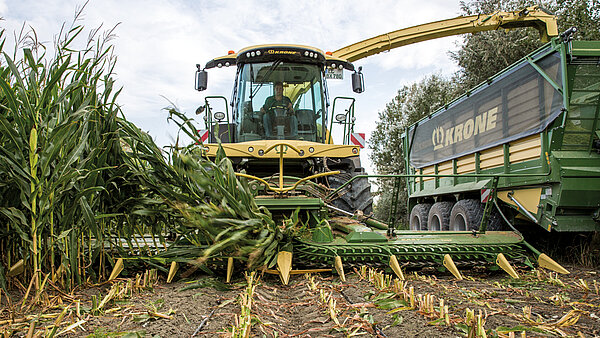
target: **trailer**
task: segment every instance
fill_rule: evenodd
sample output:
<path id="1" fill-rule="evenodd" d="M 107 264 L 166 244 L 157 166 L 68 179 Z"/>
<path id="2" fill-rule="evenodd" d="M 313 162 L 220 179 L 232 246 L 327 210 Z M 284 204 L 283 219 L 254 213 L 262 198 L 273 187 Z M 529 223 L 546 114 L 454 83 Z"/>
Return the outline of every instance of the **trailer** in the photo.
<path id="1" fill-rule="evenodd" d="M 407 180 L 409 216 L 409 228 L 415 230 L 476 230 L 482 223 L 485 201 L 496 196 L 498 201 L 486 224 L 488 230 L 501 230 L 508 224 L 530 227 L 540 227 L 549 232 L 584 232 L 600 230 L 600 41 L 572 41 L 567 33 L 553 40 L 447 105 L 409 127 L 403 135 L 403 152 L 409 176 Z"/>

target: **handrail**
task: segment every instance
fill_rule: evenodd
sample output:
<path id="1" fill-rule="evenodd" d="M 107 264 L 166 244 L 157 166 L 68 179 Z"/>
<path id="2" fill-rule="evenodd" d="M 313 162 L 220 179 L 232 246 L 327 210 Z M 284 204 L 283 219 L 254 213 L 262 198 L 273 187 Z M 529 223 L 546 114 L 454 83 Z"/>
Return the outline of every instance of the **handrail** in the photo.
<path id="1" fill-rule="evenodd" d="M 219 123 L 214 124 L 217 126 L 217 130 L 216 135 L 213 126 L 213 117 L 211 112 L 212 110 L 209 103 L 209 99 L 222 99 L 225 103 L 225 114 L 227 125 L 228 142 L 232 142 L 232 137 L 229 126 L 231 123 L 229 117 L 229 112 L 227 99 L 223 96 L 206 96 L 205 99 L 206 115 L 207 119 L 206 122 L 206 126 L 215 137 L 220 137 L 218 130 Z"/>
<path id="2" fill-rule="evenodd" d="M 239 177 L 243 177 L 251 179 L 256 180 L 264 184 L 268 189 L 280 194 L 290 191 L 294 189 L 301 183 L 311 179 L 326 176 L 338 174 L 341 172 L 337 171 L 333 171 L 315 174 L 298 180 L 295 184 L 289 187 L 284 187 L 283 162 L 284 146 L 290 148 L 295 151 L 298 155 L 302 156 L 304 150 L 301 150 L 289 143 L 284 142 L 280 142 L 273 145 L 268 148 L 264 151 L 264 155 L 269 152 L 278 147 L 279 147 L 279 187 L 273 187 L 265 180 L 255 176 L 241 173 L 235 173 L 235 175 Z"/>
<path id="3" fill-rule="evenodd" d="M 341 172 L 339 171 L 330 171 L 332 172 L 327 172 L 316 174 L 303 178 L 299 180 L 293 185 L 289 187 L 274 187 L 270 185 L 267 181 L 261 178 L 252 175 L 240 173 L 235 173 L 236 176 L 256 180 L 264 184 L 268 189 L 280 194 L 293 190 L 301 183 L 311 179 L 321 177 L 338 174 Z"/>
<path id="4" fill-rule="evenodd" d="M 334 132 L 333 131 L 333 125 L 335 118 L 335 108 L 337 100 L 350 100 L 351 102 L 346 111 L 346 120 L 343 122 L 335 122 L 344 125 L 342 144 L 350 144 L 350 135 L 354 130 L 354 109 L 355 99 L 351 97 L 339 96 L 341 97 L 335 97 L 333 103 L 331 119 L 329 129 L 330 133 Z"/>
<path id="5" fill-rule="evenodd" d="M 533 174 L 535 173 L 525 174 L 421 174 L 423 175 L 415 174 L 389 174 L 367 175 L 357 175 L 352 177 L 347 181 L 335 190 L 326 196 L 326 199 L 329 199 L 346 186 L 355 180 L 361 178 L 416 178 L 431 177 L 435 178 L 448 177 L 472 177 L 476 178 L 481 177 L 487 177 L 492 178 L 496 177 L 501 178 L 505 177 L 509 178 L 514 177 L 514 178 L 531 177 L 543 177 L 548 176 L 552 173 L 550 169 L 547 173 Z"/>

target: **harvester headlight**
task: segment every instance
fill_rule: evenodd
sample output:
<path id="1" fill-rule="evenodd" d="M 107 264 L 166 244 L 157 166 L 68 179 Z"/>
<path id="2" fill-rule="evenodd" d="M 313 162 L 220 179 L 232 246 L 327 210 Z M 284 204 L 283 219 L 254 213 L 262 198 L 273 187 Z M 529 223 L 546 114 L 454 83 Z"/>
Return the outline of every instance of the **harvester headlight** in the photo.
<path id="1" fill-rule="evenodd" d="M 250 53 L 251 57 L 253 57 L 257 54 L 254 52 L 252 52 Z"/>
<path id="2" fill-rule="evenodd" d="M 260 51 L 256 51 L 256 55 L 259 56 L 261 55 L 261 51 L 259 50 Z"/>
<path id="3" fill-rule="evenodd" d="M 318 58 L 318 54 L 316 53 L 314 53 L 314 58 L 317 59 Z"/>
<path id="4" fill-rule="evenodd" d="M 217 66 L 219 68 L 220 68 L 224 65 L 222 63 L 218 63 Z"/>
<path id="5" fill-rule="evenodd" d="M 312 53 L 311 51 L 309 54 L 310 57 L 313 57 L 314 55 L 313 51 Z"/>
<path id="6" fill-rule="evenodd" d="M 254 148 L 253 147 L 249 147 L 248 150 L 249 152 L 253 152 L 254 150 Z"/>
<path id="7" fill-rule="evenodd" d="M 304 54 L 305 56 L 309 56 L 309 52 L 307 51 L 305 51 Z"/>
<path id="8" fill-rule="evenodd" d="M 338 67 L 340 70 L 343 69 L 343 65 L 341 64 L 339 65 L 338 66 Z"/>
<path id="9" fill-rule="evenodd" d="M 313 153 L 314 152 L 314 148 L 313 147 L 309 147 L 309 149 L 308 149 L 310 153 Z"/>
<path id="10" fill-rule="evenodd" d="M 247 58 L 250 58 L 250 52 L 247 52 L 246 55 Z"/>
<path id="11" fill-rule="evenodd" d="M 335 68 L 336 66 L 335 62 L 334 64 L 333 62 L 331 65 L 331 68 Z"/>
<path id="12" fill-rule="evenodd" d="M 230 65 L 230 62 L 226 62 L 225 65 L 227 67 L 231 66 Z"/>
<path id="13" fill-rule="evenodd" d="M 358 149 L 357 148 L 353 148 L 352 151 L 353 154 L 358 154 Z"/>
<path id="14" fill-rule="evenodd" d="M 263 156 L 264 154 L 264 150 L 260 149 L 258 152 L 259 156 Z"/>
<path id="15" fill-rule="evenodd" d="M 300 150 L 299 154 L 300 156 L 304 156 L 305 153 L 304 150 Z"/>

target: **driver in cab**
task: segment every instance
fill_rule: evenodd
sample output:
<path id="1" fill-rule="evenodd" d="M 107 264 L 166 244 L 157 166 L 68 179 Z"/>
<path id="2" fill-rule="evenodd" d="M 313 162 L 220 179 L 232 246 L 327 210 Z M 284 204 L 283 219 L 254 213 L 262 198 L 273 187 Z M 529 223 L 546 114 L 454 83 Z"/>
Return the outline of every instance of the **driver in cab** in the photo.
<path id="1" fill-rule="evenodd" d="M 285 116 L 278 116 L 281 112 L 285 112 L 285 115 L 289 117 L 289 133 L 292 135 L 297 135 L 297 120 L 295 116 L 291 100 L 287 97 L 283 95 L 283 82 L 276 82 L 274 85 L 274 95 L 267 98 L 264 104 L 261 108 L 261 112 L 263 115 L 263 123 L 265 131 L 265 135 L 268 139 L 273 137 L 273 122 L 276 122 L 276 132 L 278 138 L 283 137 L 285 125 L 281 122 Z"/>

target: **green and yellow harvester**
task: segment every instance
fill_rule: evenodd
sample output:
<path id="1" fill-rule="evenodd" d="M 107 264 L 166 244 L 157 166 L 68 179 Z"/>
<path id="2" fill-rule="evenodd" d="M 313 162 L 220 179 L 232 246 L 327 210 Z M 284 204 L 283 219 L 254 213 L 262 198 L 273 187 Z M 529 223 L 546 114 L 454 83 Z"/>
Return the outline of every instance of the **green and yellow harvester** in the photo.
<path id="1" fill-rule="evenodd" d="M 527 243 L 516 230 L 499 231 L 490 225 L 495 220 L 497 199 L 505 201 L 504 194 L 510 184 L 528 185 L 555 180 L 558 171 L 568 176 L 591 175 L 586 184 L 598 185 L 598 156 L 597 152 L 599 79 L 597 72 L 580 71 L 576 63 L 598 61 L 600 47 L 599 43 L 579 43 L 564 37 L 554 39 L 544 47 L 521 62 L 528 73 L 522 76 L 512 71 L 498 76 L 513 86 L 538 86 L 532 102 L 508 101 L 508 105 L 516 104 L 545 122 L 526 136 L 539 135 L 533 162 L 512 163 L 515 138 L 493 142 L 487 148 L 469 146 L 472 152 L 462 152 L 459 157 L 452 155 L 460 133 L 454 125 L 452 142 L 434 138 L 447 133 L 437 127 L 420 134 L 422 121 L 405 134 L 405 151 L 411 171 L 410 175 L 398 175 L 395 179 L 408 179 L 411 209 L 420 212 L 418 217 L 410 220 L 411 231 L 398 231 L 394 220 L 387 224 L 373 219 L 369 177 L 361 166 L 359 145 L 350 141 L 361 136 L 354 133 L 354 98 L 334 98 L 331 111 L 326 82 L 326 78 L 341 78 L 344 70 L 351 72 L 353 92 L 361 93 L 364 89 L 362 72 L 350 62 L 393 48 L 438 37 L 503 28 L 536 27 L 545 41 L 558 35 L 554 16 L 538 8 L 529 8 L 523 11 L 461 17 L 395 31 L 348 46 L 331 53 L 300 45 L 262 45 L 249 47 L 209 61 L 204 67 L 197 65 L 196 90 L 207 89 L 207 69 L 226 67 L 237 67 L 232 99 L 228 102 L 224 96 L 207 96 L 199 111 L 204 113 L 205 128 L 201 145 L 209 157 L 215 157 L 221 146 L 241 179 L 247 180 L 258 205 L 267 207 L 276 219 L 297 212 L 310 225 L 310 230 L 277 255 L 277 272 L 287 284 L 290 274 L 335 269 L 344 280 L 344 265 L 388 265 L 401 278 L 403 267 L 435 266 L 448 269 L 458 280 L 462 277 L 457 267 L 481 265 L 494 269 L 499 267 L 514 277 L 519 277 L 509 262 L 529 263 L 532 257 L 538 265 L 562 273 L 569 272 Z M 461 141 L 474 139 L 476 124 L 511 126 L 513 122 L 505 120 L 504 90 L 500 88 L 500 97 L 483 103 L 482 109 L 451 123 L 461 124 Z M 577 150 L 587 153 L 574 159 L 564 152 L 548 155 L 555 146 L 547 135 L 552 134 L 565 140 L 581 134 L 582 140 Z M 456 218 L 451 231 L 448 219 L 453 205 L 465 204 L 467 198 L 474 213 L 465 216 L 462 227 Z M 499 161 L 484 168 L 486 149 L 510 149 Z M 445 201 L 443 213 L 433 215 L 440 221 L 436 228 L 433 221 L 415 225 L 415 219 L 425 219 Z M 440 144 L 445 157 L 439 157 L 425 148 L 426 142 Z M 336 127 L 343 130 L 342 144 L 334 144 L 331 132 Z M 474 156 L 473 165 L 465 167 L 464 156 Z M 215 111 L 216 101 L 224 102 L 225 111 Z M 233 259 L 228 260 L 228 280 L 233 270 Z M 468 95 L 455 102 L 467 104 L 472 100 Z M 417 153 L 426 157 L 416 164 L 413 159 Z M 283 96 L 290 100 L 282 99 L 276 86 L 283 86 Z M 493 87 L 496 79 L 477 88 Z M 478 129 L 478 137 L 485 136 L 488 130 Z M 486 193 L 489 188 L 490 197 L 482 200 L 480 194 Z M 548 57 L 552 58 L 551 70 L 545 64 Z M 538 213 L 538 220 L 542 222 L 547 213 Z M 583 172 L 578 161 L 584 161 L 587 169 Z M 550 111 L 541 118 L 543 107 Z M 588 106 L 577 108 L 580 101 Z M 525 168 L 535 162 L 536 168 Z M 335 109 L 344 102 L 344 109 Z"/>

